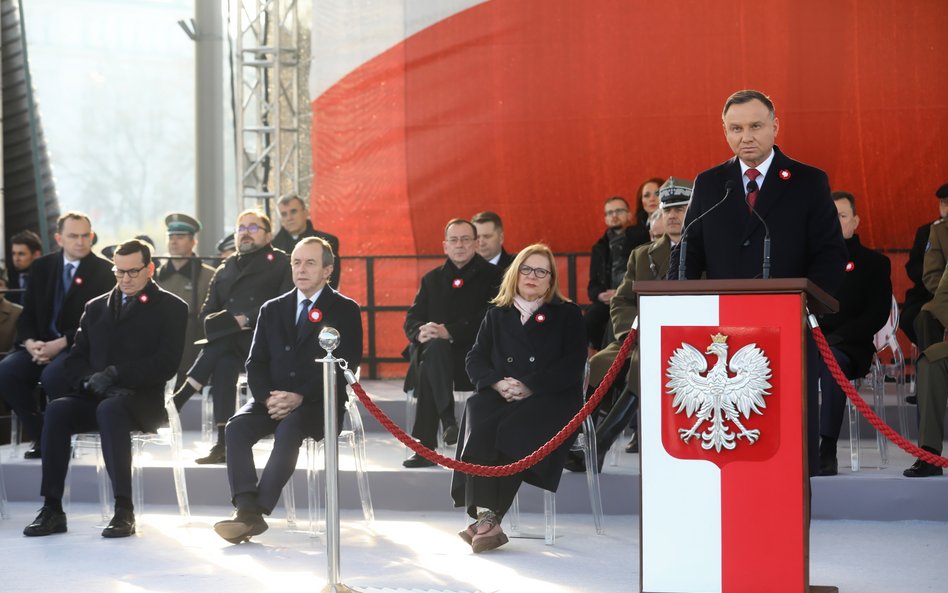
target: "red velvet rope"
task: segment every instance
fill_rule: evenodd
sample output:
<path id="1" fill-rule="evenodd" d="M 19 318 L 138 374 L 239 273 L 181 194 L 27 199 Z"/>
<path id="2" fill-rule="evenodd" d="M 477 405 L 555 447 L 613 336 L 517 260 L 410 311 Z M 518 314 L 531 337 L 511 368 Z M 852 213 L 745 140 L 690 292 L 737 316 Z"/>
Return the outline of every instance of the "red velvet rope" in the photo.
<path id="1" fill-rule="evenodd" d="M 943 468 L 948 467 L 948 458 L 938 456 L 916 446 L 899 434 L 874 413 L 870 407 L 855 390 L 840 368 L 821 330 L 818 326 L 813 328 L 812 333 L 823 359 L 837 383 L 852 403 L 874 428 L 906 452 L 930 464 Z"/>
<path id="2" fill-rule="evenodd" d="M 366 408 L 382 425 L 387 430 L 401 442 L 423 457 L 442 466 L 468 474 L 491 477 L 509 476 L 523 471 L 531 467 L 550 454 L 575 432 L 582 423 L 596 408 L 607 391 L 613 383 L 630 351 L 638 332 L 633 328 L 623 343 L 617 356 L 598 388 L 577 414 L 550 440 L 528 456 L 518 461 L 503 466 L 489 466 L 474 464 L 443 456 L 419 443 L 393 422 L 370 398 L 359 383 L 352 384 L 352 388 Z"/>

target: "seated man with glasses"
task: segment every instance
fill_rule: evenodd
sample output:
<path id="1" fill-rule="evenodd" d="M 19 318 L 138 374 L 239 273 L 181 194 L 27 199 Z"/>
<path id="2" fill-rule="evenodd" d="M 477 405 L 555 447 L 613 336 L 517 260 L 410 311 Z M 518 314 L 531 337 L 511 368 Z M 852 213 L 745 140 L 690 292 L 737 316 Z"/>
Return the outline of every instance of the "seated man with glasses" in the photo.
<path id="1" fill-rule="evenodd" d="M 490 300 L 496 295 L 502 275 L 501 270 L 476 254 L 477 230 L 473 223 L 462 219 L 453 219 L 446 225 L 443 246 L 447 258 L 444 264 L 426 273 L 405 321 L 404 330 L 410 342 L 409 351 L 410 364 L 405 381 L 405 391 L 412 389 L 417 400 L 416 413 L 412 434 L 420 443 L 433 450 L 437 445 L 438 426 L 440 421 L 445 444 L 457 443 L 458 432 L 453 395 L 454 389 L 469 390 L 474 389 L 465 370 L 465 356 L 473 344 L 480 324 L 488 308 Z M 427 467 L 435 464 L 416 454 L 402 463 L 406 467 Z"/>
<path id="2" fill-rule="evenodd" d="M 649 241 L 648 233 L 644 228 L 633 224 L 628 204 L 624 198 L 617 196 L 606 199 L 604 206 L 607 229 L 603 235 L 592 247 L 587 291 L 591 303 L 587 309 L 584 318 L 589 346 L 595 350 L 601 349 L 604 344 L 605 335 L 609 322 L 609 312 L 610 302 L 625 273 L 627 261 L 632 249 Z"/>
<path id="3" fill-rule="evenodd" d="M 153 432 L 166 420 L 164 386 L 176 373 L 189 312 L 186 303 L 151 280 L 155 269 L 149 246 L 138 240 L 130 240 L 119 246 L 114 255 L 116 286 L 110 291 L 92 300 L 86 305 L 73 346 L 65 361 L 65 371 L 71 387 L 70 395 L 52 401 L 48 406 L 42 436 L 43 457 L 41 494 L 46 500 L 37 518 L 23 530 L 25 536 L 44 536 L 67 531 L 67 523 L 62 503 L 73 434 L 96 431 L 101 434 L 102 452 L 115 497 L 115 515 L 102 533 L 102 537 L 126 537 L 135 533 L 134 507 L 132 503 L 131 450 L 131 431 Z"/>
<path id="4" fill-rule="evenodd" d="M 14 350 L 0 362 L 0 397 L 16 414 L 26 431 L 36 442 L 24 455 L 28 460 L 41 457 L 39 440 L 44 419 L 35 394 L 38 382 L 42 384 L 47 398 L 52 399 L 64 395 L 68 390 L 62 365 L 74 338 L 84 307 L 89 300 L 110 290 L 116 282 L 110 271 L 111 263 L 91 250 L 94 234 L 89 216 L 79 212 L 67 212 L 58 219 L 55 238 L 62 249 L 34 260 L 30 268 L 30 280 L 22 300 L 23 310 L 18 320 Z"/>
<path id="5" fill-rule="evenodd" d="M 260 307 L 267 301 L 288 291 L 293 285 L 288 254 L 271 246 L 271 224 L 269 218 L 260 211 L 246 210 L 238 216 L 235 233 L 238 251 L 227 258 L 215 273 L 200 315 L 205 325 L 206 340 L 202 340 L 202 350 L 187 374 L 187 378 L 175 394 L 175 403 L 179 410 L 190 397 L 210 382 L 214 408 L 214 420 L 218 430 L 217 441 L 207 456 L 196 460 L 200 464 L 222 463 L 226 461 L 224 430 L 227 420 L 235 413 L 236 385 L 239 374 L 243 373 Z"/>

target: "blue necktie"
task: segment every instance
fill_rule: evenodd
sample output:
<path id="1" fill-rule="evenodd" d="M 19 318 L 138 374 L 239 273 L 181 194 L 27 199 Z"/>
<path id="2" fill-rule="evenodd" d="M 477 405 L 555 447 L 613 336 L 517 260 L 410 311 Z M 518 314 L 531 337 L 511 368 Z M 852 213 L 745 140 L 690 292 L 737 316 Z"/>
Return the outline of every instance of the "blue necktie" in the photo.
<path id="1" fill-rule="evenodd" d="M 71 263 L 67 263 L 64 268 L 63 277 L 63 283 L 64 293 L 68 292 L 72 282 L 74 275 L 75 265 Z"/>
<path id="2" fill-rule="evenodd" d="M 297 337 L 301 336 L 308 320 L 309 313 L 309 309 L 311 302 L 308 298 L 300 302 L 301 306 L 296 326 L 297 333 Z"/>

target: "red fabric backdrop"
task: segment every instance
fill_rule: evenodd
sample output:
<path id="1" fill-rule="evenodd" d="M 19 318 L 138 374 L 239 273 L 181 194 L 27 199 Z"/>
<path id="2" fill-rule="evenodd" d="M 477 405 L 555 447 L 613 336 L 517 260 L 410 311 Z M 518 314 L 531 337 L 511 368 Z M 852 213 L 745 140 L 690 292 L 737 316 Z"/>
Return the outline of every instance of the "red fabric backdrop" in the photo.
<path id="1" fill-rule="evenodd" d="M 485 209 L 496 210 L 505 220 L 508 246 L 514 249 L 537 240 L 547 240 L 556 251 L 586 251 L 603 229 L 601 201 L 612 194 L 630 196 L 642 180 L 653 175 L 690 177 L 730 156 L 718 118 L 725 97 L 741 87 L 764 90 L 775 100 L 781 125 L 778 143 L 789 155 L 827 170 L 834 188 L 851 190 L 858 198 L 863 243 L 879 248 L 908 248 L 915 226 L 936 217 L 934 190 L 945 180 L 948 112 L 948 14 L 944 0 L 870 0 L 830 2 L 815 0 L 633 2 L 626 0 L 523 0 L 488 2 L 443 20 L 362 65 L 314 100 L 313 152 L 315 176 L 312 198 L 317 225 L 340 236 L 344 255 L 439 253 L 444 221 Z"/>

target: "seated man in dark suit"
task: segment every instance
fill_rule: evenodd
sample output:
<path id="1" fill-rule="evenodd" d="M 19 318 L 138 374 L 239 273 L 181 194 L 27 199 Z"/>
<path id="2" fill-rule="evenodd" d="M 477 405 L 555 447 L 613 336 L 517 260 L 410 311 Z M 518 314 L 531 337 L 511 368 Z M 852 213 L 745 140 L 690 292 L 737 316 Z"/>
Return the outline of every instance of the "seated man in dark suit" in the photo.
<path id="1" fill-rule="evenodd" d="M 502 221 L 499 215 L 491 211 L 483 211 L 474 215 L 471 220 L 477 229 L 476 250 L 479 255 L 490 263 L 497 266 L 503 274 L 515 258 L 503 248 L 504 238 L 504 229 Z"/>
<path id="2" fill-rule="evenodd" d="M 83 308 L 89 300 L 110 290 L 115 283 L 111 263 L 90 251 L 94 235 L 89 217 L 79 212 L 67 212 L 58 219 L 55 239 L 62 249 L 33 261 L 30 270 L 30 279 L 23 302 L 24 308 L 17 324 L 16 350 L 0 361 L 0 396 L 18 416 L 28 434 L 37 441 L 42 431 L 43 418 L 35 396 L 36 383 L 41 382 L 47 397 L 51 399 L 64 395 L 69 389 L 62 366 L 79 324 Z M 33 459 L 40 457 L 40 449 L 35 443 L 24 456 Z"/>
<path id="3" fill-rule="evenodd" d="M 283 488 L 295 469 L 301 443 L 305 437 L 324 438 L 323 378 L 324 365 L 316 360 L 325 357 L 326 352 L 318 343 L 319 331 L 326 327 L 333 327 L 340 332 L 340 343 L 333 356 L 346 360 L 352 369 L 358 368 L 362 355 L 362 322 L 358 304 L 337 292 L 327 284 L 333 269 L 333 254 L 327 240 L 309 236 L 298 242 L 291 256 L 294 290 L 267 302 L 261 309 L 247 365 L 248 384 L 253 397 L 227 424 L 226 433 L 228 475 L 235 512 L 233 518 L 215 524 L 215 531 L 230 543 L 240 543 L 267 530 L 267 525 L 262 515 L 271 513 Z M 269 434 L 274 434 L 274 447 L 259 480 L 255 470 L 252 445 Z M 337 366 L 337 426 L 341 426 L 346 398 L 346 380 Z"/>
<path id="4" fill-rule="evenodd" d="M 465 369 L 465 356 L 472 346 L 491 299 L 496 296 L 502 275 L 501 271 L 476 254 L 475 243 L 477 232 L 474 224 L 464 219 L 453 219 L 446 224 L 443 246 L 447 258 L 443 265 L 428 272 L 422 279 L 420 288 L 407 314 L 404 329 L 410 343 L 410 363 L 405 382 L 406 391 L 412 389 L 417 400 L 416 417 L 411 435 L 431 450 L 437 446 L 438 426 L 441 422 L 445 444 L 457 443 L 458 430 L 454 407 L 453 389 L 473 390 Z M 434 464 L 416 453 L 402 464 L 406 467 L 427 467 Z"/>
<path id="5" fill-rule="evenodd" d="M 868 373 L 875 350 L 873 337 L 885 324 L 891 309 L 892 290 L 889 258 L 862 245 L 856 232 L 860 220 L 856 212 L 854 196 L 850 192 L 838 191 L 832 193 L 849 256 L 842 287 L 838 293 L 839 311 L 834 314 L 821 316 L 820 323 L 828 343 L 841 369 L 849 379 L 862 378 Z M 820 410 L 820 475 L 828 476 L 837 474 L 837 442 L 842 424 L 846 400 L 845 394 L 824 363 L 820 372 L 820 383 L 822 398 Z"/>
<path id="6" fill-rule="evenodd" d="M 32 231 L 24 230 L 13 235 L 10 240 L 10 258 L 12 266 L 9 270 L 9 289 L 19 289 L 25 291 L 28 285 L 30 271 L 32 262 L 42 256 L 42 245 L 40 237 Z M 7 299 L 13 303 L 23 305 L 24 292 L 8 295 Z"/>
<path id="7" fill-rule="evenodd" d="M 203 464 L 223 463 L 226 459 L 224 436 L 226 421 L 234 414 L 238 376 L 243 371 L 259 309 L 264 302 L 283 293 L 292 286 L 288 254 L 271 246 L 271 228 L 269 218 L 261 212 L 249 210 L 238 215 L 236 232 L 238 253 L 229 257 L 215 272 L 200 316 L 205 322 L 212 314 L 225 315 L 221 322 L 229 322 L 242 330 L 226 339 L 208 340 L 187 374 L 187 378 L 175 394 L 175 404 L 180 409 L 188 399 L 210 381 L 214 407 L 214 420 L 218 428 L 218 440 L 206 457 L 196 459 L 196 463 Z"/>
<path id="8" fill-rule="evenodd" d="M 71 436 L 77 433 L 97 431 L 101 434 L 102 452 L 115 496 L 115 515 L 102 533 L 102 537 L 125 537 L 135 533 L 131 470 L 131 431 L 153 432 L 167 419 L 164 403 L 165 383 L 174 377 L 180 358 L 187 320 L 187 305 L 179 298 L 157 286 L 152 280 L 154 268 L 149 247 L 143 241 L 131 240 L 120 245 L 114 256 L 117 287 L 87 303 L 72 349 L 64 362 L 72 393 L 49 403 L 42 438 L 43 453 L 41 493 L 46 499 L 37 519 L 23 530 L 26 536 L 42 536 L 65 532 L 67 525 L 62 500 L 71 450 Z"/>

